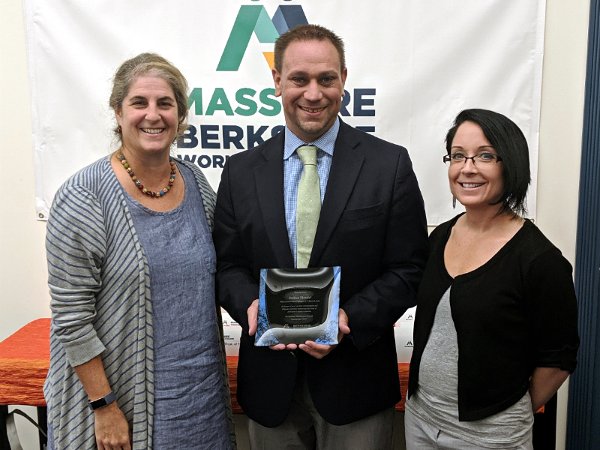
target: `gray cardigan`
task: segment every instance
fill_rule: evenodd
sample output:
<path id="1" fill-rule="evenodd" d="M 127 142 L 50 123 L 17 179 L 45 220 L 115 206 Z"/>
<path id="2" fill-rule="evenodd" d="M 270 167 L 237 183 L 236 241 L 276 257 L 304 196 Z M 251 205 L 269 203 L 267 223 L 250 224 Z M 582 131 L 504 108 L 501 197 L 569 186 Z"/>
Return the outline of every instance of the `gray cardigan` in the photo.
<path id="1" fill-rule="evenodd" d="M 50 344 L 50 367 L 44 390 L 48 408 L 48 422 L 52 426 L 55 448 L 95 448 L 93 413 L 89 410 L 87 397 L 73 368 L 101 354 L 109 382 L 117 397 L 117 402 L 132 426 L 134 449 L 152 449 L 152 429 L 154 408 L 152 308 L 148 265 L 136 233 L 123 191 L 111 167 L 109 158 L 105 157 L 76 173 L 56 193 L 48 221 L 46 244 L 52 317 Z M 209 226 L 212 230 L 215 194 L 200 170 L 189 162 L 177 161 L 192 169 L 200 189 Z M 227 382 L 225 353 L 222 347 L 223 368 Z M 234 435 L 231 427 L 233 448 Z"/>

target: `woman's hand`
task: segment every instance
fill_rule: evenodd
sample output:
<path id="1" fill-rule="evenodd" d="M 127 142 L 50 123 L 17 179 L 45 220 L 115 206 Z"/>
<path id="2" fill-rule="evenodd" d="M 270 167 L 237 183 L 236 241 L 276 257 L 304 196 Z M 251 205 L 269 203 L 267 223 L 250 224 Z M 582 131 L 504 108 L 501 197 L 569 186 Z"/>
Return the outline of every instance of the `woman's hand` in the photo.
<path id="1" fill-rule="evenodd" d="M 131 442 L 130 438 L 129 425 L 123 413 L 115 401 L 109 405 L 98 409 L 94 410 L 96 444 L 99 450 L 131 450 Z"/>
<path id="2" fill-rule="evenodd" d="M 115 401 L 108 405 L 94 410 L 95 432 L 97 446 L 99 450 L 131 450 L 131 441 L 129 427 L 127 420 Z M 112 391 L 105 373 L 103 363 L 100 356 L 98 356 L 83 364 L 74 367 L 87 395 L 90 400 L 96 400 L 108 395 L 106 394 Z"/>

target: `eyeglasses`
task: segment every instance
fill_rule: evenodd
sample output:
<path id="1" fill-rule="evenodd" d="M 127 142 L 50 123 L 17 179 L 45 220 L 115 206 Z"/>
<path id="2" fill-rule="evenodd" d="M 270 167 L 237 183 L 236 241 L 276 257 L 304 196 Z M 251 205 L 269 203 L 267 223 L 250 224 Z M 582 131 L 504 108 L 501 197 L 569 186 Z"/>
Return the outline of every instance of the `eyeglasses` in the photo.
<path id="1" fill-rule="evenodd" d="M 467 164 L 466 163 L 467 160 L 472 160 L 473 164 L 479 163 L 485 165 L 493 163 L 502 161 L 501 157 L 493 153 L 487 152 L 483 152 L 473 156 L 467 156 L 460 152 L 456 152 L 449 155 L 443 155 L 443 162 L 448 163 L 449 161 L 451 165 Z"/>

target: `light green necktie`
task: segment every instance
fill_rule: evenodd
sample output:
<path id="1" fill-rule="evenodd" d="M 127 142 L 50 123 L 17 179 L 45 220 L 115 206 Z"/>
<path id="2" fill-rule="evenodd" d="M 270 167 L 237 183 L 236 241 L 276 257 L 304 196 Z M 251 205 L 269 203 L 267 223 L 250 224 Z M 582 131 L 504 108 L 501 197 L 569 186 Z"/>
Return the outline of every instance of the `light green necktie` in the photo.
<path id="1" fill-rule="evenodd" d="M 304 166 L 300 181 L 298 187 L 296 213 L 296 225 L 297 243 L 296 268 L 304 268 L 308 267 L 320 213 L 321 206 L 319 177 L 317 169 L 317 147 L 313 146 L 301 146 L 296 150 L 298 155 Z"/>

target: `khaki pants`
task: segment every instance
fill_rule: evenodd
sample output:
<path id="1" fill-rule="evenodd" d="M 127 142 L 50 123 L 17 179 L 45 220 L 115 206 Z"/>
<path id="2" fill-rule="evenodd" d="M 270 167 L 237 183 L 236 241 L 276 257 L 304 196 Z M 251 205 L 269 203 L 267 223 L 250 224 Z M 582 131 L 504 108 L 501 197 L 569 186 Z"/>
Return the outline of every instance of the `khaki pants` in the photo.
<path id="1" fill-rule="evenodd" d="M 389 450 L 393 448 L 393 437 L 394 411 L 393 407 L 376 414 L 346 425 L 339 426 L 333 425 L 325 421 L 316 410 L 309 393 L 304 377 L 299 377 L 289 414 L 284 423 L 277 427 L 271 428 L 265 427 L 249 419 L 248 427 L 251 450 L 258 450 Z"/>

